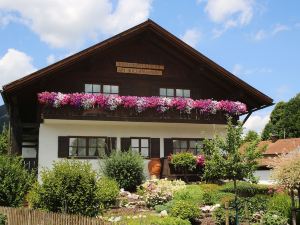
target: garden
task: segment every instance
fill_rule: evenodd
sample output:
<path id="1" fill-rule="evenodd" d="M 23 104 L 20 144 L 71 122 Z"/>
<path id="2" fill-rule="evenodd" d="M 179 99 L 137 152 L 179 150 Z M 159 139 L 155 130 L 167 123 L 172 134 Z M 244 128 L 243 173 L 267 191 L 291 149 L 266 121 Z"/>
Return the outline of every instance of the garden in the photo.
<path id="1" fill-rule="evenodd" d="M 103 165 L 99 171 L 95 171 L 88 162 L 74 159 L 67 159 L 55 162 L 52 168 L 41 171 L 39 180 L 31 173 L 24 169 L 22 159 L 4 153 L 0 155 L 0 206 L 17 207 L 24 207 L 24 202 L 30 208 L 43 211 L 95 217 L 107 224 L 127 224 L 132 225 L 141 224 L 176 225 L 201 224 L 206 225 L 221 224 L 254 224 L 275 225 L 296 224 L 296 209 L 299 205 L 300 159 L 300 154 L 278 158 L 274 169 L 273 178 L 277 181 L 277 185 L 271 186 L 257 184 L 253 173 L 257 166 L 257 162 L 263 150 L 257 148 L 258 140 L 252 140 L 245 145 L 241 136 L 242 130 L 241 125 L 234 125 L 229 121 L 226 138 L 216 138 L 205 141 L 202 154 L 195 156 L 187 151 L 169 156 L 170 163 L 174 168 L 184 174 L 193 172 L 199 175 L 199 182 L 187 182 L 187 180 L 147 179 L 144 174 L 143 158 L 137 153 L 130 151 L 116 151 L 104 159 Z M 0 215 L 0 225 L 5 224 L 5 215 Z"/>

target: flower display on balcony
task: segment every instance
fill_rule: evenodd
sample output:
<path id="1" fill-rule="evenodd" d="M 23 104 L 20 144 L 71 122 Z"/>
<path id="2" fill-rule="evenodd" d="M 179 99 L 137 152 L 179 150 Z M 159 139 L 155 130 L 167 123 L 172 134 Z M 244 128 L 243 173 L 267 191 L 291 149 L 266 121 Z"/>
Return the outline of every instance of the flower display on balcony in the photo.
<path id="1" fill-rule="evenodd" d="M 140 113 L 148 109 L 154 109 L 159 112 L 162 113 L 172 110 L 177 110 L 189 114 L 193 111 L 200 113 L 215 114 L 218 112 L 223 112 L 232 115 L 240 115 L 247 112 L 247 108 L 245 104 L 237 101 L 231 101 L 227 100 L 217 101 L 209 99 L 194 100 L 190 98 L 179 98 L 157 97 L 156 96 L 150 97 L 128 96 L 107 95 L 99 94 L 73 93 L 65 94 L 58 92 L 43 92 L 38 94 L 38 100 L 40 104 L 56 108 L 59 108 L 65 106 L 70 106 L 76 108 L 88 109 L 99 108 L 113 111 L 120 107 L 131 109 L 133 109 L 137 112 Z"/>

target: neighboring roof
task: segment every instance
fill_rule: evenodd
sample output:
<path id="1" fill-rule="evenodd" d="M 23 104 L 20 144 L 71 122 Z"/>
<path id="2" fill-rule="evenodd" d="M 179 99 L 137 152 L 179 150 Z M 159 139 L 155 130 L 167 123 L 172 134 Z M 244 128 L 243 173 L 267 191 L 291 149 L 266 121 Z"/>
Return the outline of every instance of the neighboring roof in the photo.
<path id="1" fill-rule="evenodd" d="M 262 141 L 259 143 L 259 147 L 261 147 L 266 146 L 266 150 L 263 155 L 283 154 L 286 154 L 296 150 L 300 150 L 300 138 L 290 138 L 288 139 L 278 139 L 277 141 L 273 142 L 270 140 L 266 141 Z"/>
<path id="2" fill-rule="evenodd" d="M 258 146 L 258 147 L 262 147 L 266 146 L 266 150 L 263 154 L 263 158 L 259 160 L 259 166 L 264 167 L 270 166 L 274 160 L 274 157 L 277 157 L 278 155 L 287 154 L 292 153 L 290 152 L 300 151 L 300 138 L 290 138 L 288 139 L 278 139 L 277 141 L 273 142 L 271 140 L 265 141 L 261 141 Z"/>
<path id="3" fill-rule="evenodd" d="M 98 51 L 111 46 L 116 43 L 122 40 L 144 31 L 146 29 L 150 29 L 161 37 L 165 39 L 170 43 L 198 61 L 204 62 L 214 70 L 224 76 L 224 77 L 240 87 L 248 91 L 252 95 L 259 99 L 262 103 L 261 107 L 262 106 L 267 106 L 273 104 L 273 99 L 262 93 L 237 77 L 202 54 L 188 45 L 178 38 L 151 20 L 150 19 L 119 34 L 86 49 L 51 65 L 35 72 L 29 75 L 3 86 L 4 93 L 8 93 L 12 91 L 22 87 L 27 84 L 41 78 L 45 76 L 51 72 L 59 70 L 59 69 L 76 62 Z"/>

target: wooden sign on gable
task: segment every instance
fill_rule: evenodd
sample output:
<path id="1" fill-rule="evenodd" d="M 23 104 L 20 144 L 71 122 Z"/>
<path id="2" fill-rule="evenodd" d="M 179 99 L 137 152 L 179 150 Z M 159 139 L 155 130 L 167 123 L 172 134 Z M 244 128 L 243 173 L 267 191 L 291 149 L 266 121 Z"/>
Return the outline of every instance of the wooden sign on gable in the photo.
<path id="1" fill-rule="evenodd" d="M 161 76 L 163 74 L 164 66 L 165 65 L 147 64 L 133 63 L 125 62 L 121 62 L 117 61 L 116 64 L 118 74 L 119 73 L 139 74 L 148 75 L 157 75 Z"/>

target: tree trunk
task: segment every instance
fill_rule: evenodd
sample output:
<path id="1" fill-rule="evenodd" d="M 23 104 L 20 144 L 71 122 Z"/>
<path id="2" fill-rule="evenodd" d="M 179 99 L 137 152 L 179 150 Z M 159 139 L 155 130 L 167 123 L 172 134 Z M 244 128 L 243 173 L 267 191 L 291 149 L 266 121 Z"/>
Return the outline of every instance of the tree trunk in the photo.
<path id="1" fill-rule="evenodd" d="M 296 211 L 295 202 L 294 189 L 291 189 L 290 192 L 291 199 L 292 209 L 292 225 L 297 225 L 296 222 Z"/>
<path id="2" fill-rule="evenodd" d="M 235 224 L 238 225 L 239 225 L 239 220 L 238 211 L 237 196 L 237 183 L 236 179 L 234 179 L 234 183 L 235 197 L 235 212 L 236 210 L 235 219 Z"/>

